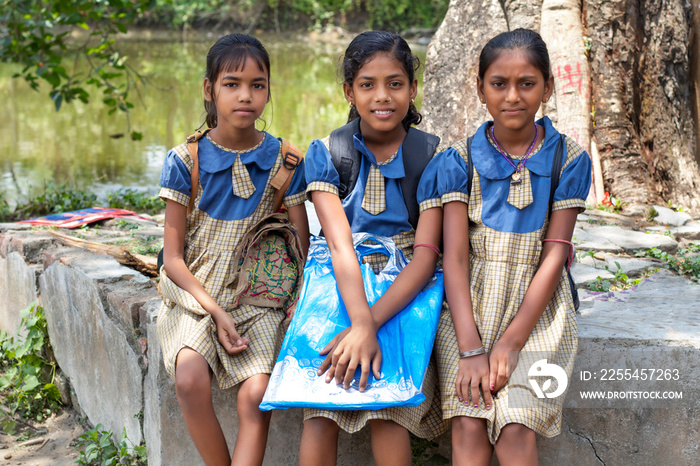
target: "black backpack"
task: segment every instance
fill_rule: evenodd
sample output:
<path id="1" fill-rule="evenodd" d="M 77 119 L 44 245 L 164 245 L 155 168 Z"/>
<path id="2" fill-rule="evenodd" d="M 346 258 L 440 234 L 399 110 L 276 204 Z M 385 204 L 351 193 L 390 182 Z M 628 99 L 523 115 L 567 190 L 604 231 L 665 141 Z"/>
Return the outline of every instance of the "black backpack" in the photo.
<path id="1" fill-rule="evenodd" d="M 403 195 L 409 216 L 409 223 L 416 229 L 419 215 L 419 206 L 416 198 L 418 185 L 423 171 L 432 157 L 440 141 L 439 137 L 410 127 L 402 144 L 403 160 L 405 175 L 400 181 Z M 351 192 L 355 185 L 359 174 L 361 155 L 354 146 L 353 136 L 360 131 L 359 118 L 331 132 L 329 140 L 329 150 L 332 160 L 340 179 L 339 196 L 342 201 Z"/>
<path id="2" fill-rule="evenodd" d="M 551 183 L 548 210 L 548 218 L 551 214 L 551 210 L 553 203 L 554 194 L 558 186 L 563 162 L 563 149 L 565 142 L 565 136 L 561 134 L 557 144 L 552 164 Z M 467 156 L 468 186 L 468 192 L 471 193 L 473 170 L 471 152 L 471 147 L 473 136 L 467 139 Z M 570 287 L 571 294 L 575 310 L 579 310 L 580 302 L 577 288 L 569 269 L 567 275 Z"/>

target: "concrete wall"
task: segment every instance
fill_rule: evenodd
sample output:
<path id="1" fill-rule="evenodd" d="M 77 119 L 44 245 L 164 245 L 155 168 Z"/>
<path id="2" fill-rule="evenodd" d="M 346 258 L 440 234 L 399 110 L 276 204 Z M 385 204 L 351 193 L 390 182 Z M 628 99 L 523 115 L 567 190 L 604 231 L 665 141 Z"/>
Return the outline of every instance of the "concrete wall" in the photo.
<path id="1" fill-rule="evenodd" d="M 137 443 L 145 438 L 151 466 L 202 464 L 183 424 L 173 384 L 164 371 L 155 329 L 160 302 L 154 284 L 142 275 L 120 265 L 110 257 L 96 255 L 80 249 L 64 248 L 34 232 L 4 230 L 0 227 L 0 289 L 3 294 L 0 309 L 0 326 L 16 326 L 18 312 L 39 293 L 47 316 L 51 341 L 59 364 L 72 386 L 77 409 L 85 414 L 93 425 L 99 423 L 118 434 L 125 428 L 130 439 Z M 697 463 L 700 422 L 696 381 L 700 379 L 699 355 L 700 287 L 683 279 L 663 273 L 646 280 L 633 291 L 619 294 L 582 293 L 582 306 L 579 320 L 580 340 L 578 355 L 565 406 L 562 434 L 554 439 L 537 439 L 542 465 L 659 464 L 689 465 Z M 585 389 L 599 389 L 602 385 L 580 379 L 579 372 L 634 366 L 653 368 L 678 368 L 682 379 L 671 388 L 683 391 L 684 398 L 673 403 L 639 404 L 626 405 L 603 401 L 584 403 L 574 395 Z M 274 412 L 269 438 L 265 465 L 296 464 L 302 424 L 300 409 Z M 343 435 L 339 447 L 339 465 L 372 464 L 368 430 L 354 436 Z M 214 403 L 231 446 L 236 436 L 235 390 L 214 390 Z M 443 435 L 433 450 L 449 456 L 449 435 Z"/>

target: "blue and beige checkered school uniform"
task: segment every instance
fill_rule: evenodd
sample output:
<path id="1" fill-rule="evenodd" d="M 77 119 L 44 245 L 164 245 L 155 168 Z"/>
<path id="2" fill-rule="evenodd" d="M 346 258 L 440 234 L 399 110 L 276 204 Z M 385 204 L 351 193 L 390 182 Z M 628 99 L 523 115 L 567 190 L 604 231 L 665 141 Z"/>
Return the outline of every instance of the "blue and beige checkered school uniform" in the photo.
<path id="1" fill-rule="evenodd" d="M 171 378 L 175 378 L 176 358 L 181 348 L 189 347 L 206 358 L 221 388 L 229 388 L 254 375 L 271 373 L 284 333 L 282 323 L 286 316 L 284 310 L 245 305 L 234 307 L 232 297 L 233 289 L 226 284 L 237 271 L 238 264 L 233 263 L 232 256 L 239 241 L 254 224 L 272 212 L 274 191 L 269 182 L 282 164 L 281 144 L 277 139 L 265 132 L 263 140 L 253 148 L 238 153 L 217 144 L 207 136 L 199 140 L 199 187 L 192 212 L 187 218 L 185 238 L 184 260 L 190 271 L 216 302 L 232 316 L 238 333 L 251 341 L 248 348 L 238 355 L 230 356 L 219 342 L 213 319 L 189 293 L 176 286 L 165 274 L 161 272 L 161 289 L 167 286 L 174 300 L 164 299 L 158 318 L 157 327 L 166 370 Z M 168 152 L 162 169 L 160 197 L 187 206 L 190 198 L 192 161 L 185 143 Z M 305 186 L 302 162 L 295 172 L 284 198 L 284 204 L 289 207 L 305 202 Z"/>
<path id="2" fill-rule="evenodd" d="M 353 233 L 366 232 L 391 238 L 409 261 L 412 257 L 415 231 L 409 222 L 409 215 L 403 198 L 400 181 L 405 175 L 401 148 L 385 162 L 379 163 L 365 144 L 361 134 L 354 135 L 354 145 L 361 155 L 358 179 L 352 190 L 341 202 Z M 425 438 L 433 438 L 447 430 L 447 423 L 443 421 L 440 411 L 435 366 L 431 363 L 426 374 L 422 389 L 427 400 L 417 407 L 395 407 L 378 410 L 352 411 L 330 411 L 315 409 L 304 409 L 304 419 L 322 416 L 333 420 L 344 430 L 350 433 L 358 432 L 370 419 L 392 420 L 416 435 Z M 328 148 L 329 138 L 311 142 L 305 158 L 305 169 L 308 193 L 322 191 L 338 195 L 340 179 L 332 161 Z M 379 253 L 364 258 L 378 272 L 386 264 L 386 257 Z"/>
<path id="3" fill-rule="evenodd" d="M 487 121 L 475 134 L 471 150 L 474 170 L 471 194 L 467 188 L 467 148 L 464 140 L 436 156 L 427 167 L 423 177 L 433 177 L 435 190 L 423 202 L 465 202 L 468 206 L 469 222 L 471 294 L 474 318 L 484 346 L 488 352 L 504 332 L 516 313 L 537 270 L 548 223 L 548 211 L 552 162 L 559 135 L 547 117 L 537 122 L 545 128 L 545 139 L 531 155 L 522 171 L 522 183 L 515 185 L 510 184 L 513 168 L 499 152 L 490 137 L 488 129 L 492 123 Z M 467 416 L 485 419 L 490 442 L 495 443 L 503 426 L 509 423 L 523 424 L 543 436 L 551 437 L 560 433 L 563 396 L 540 403 L 535 397 L 527 397 L 530 403 L 525 408 L 509 398 L 509 385 L 499 391 L 490 410 L 486 410 L 482 398 L 478 410 L 458 400 L 455 387 L 459 361 L 459 350 L 449 308 L 444 304 L 435 346 L 444 418 Z M 520 353 L 522 358 L 526 354 L 551 354 L 549 362 L 560 366 L 571 376 L 577 345 L 577 324 L 567 276 L 562 269 L 562 276 L 552 298 Z M 560 181 L 554 195 L 552 210 L 576 208 L 583 212 L 590 185 L 591 163 L 589 157 L 575 141 L 567 137 Z"/>

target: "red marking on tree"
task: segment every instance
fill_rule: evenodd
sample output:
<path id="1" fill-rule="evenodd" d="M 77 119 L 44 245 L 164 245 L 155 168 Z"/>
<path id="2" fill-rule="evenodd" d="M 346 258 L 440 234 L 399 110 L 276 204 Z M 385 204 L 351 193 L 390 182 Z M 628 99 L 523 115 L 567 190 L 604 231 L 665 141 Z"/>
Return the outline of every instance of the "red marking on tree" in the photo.
<path id="1" fill-rule="evenodd" d="M 562 87 L 562 91 L 565 91 L 567 87 L 573 86 L 579 94 L 588 97 L 588 89 L 584 89 L 583 84 L 583 76 L 581 70 L 581 66 L 578 61 L 576 64 L 576 70 L 574 73 L 572 66 L 569 64 L 564 65 L 564 74 L 561 70 L 561 66 L 557 66 L 557 77 L 563 82 Z"/>

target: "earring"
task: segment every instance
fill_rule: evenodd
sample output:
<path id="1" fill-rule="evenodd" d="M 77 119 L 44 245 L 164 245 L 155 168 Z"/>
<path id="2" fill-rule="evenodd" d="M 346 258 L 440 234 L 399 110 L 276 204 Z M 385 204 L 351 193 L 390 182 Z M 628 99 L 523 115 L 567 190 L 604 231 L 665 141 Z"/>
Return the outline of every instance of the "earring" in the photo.
<path id="1" fill-rule="evenodd" d="M 351 101 L 348 101 L 348 105 L 351 109 L 354 105 Z"/>
<path id="2" fill-rule="evenodd" d="M 415 105 L 415 99 L 413 98 L 411 98 L 410 103 L 411 105 Z"/>

